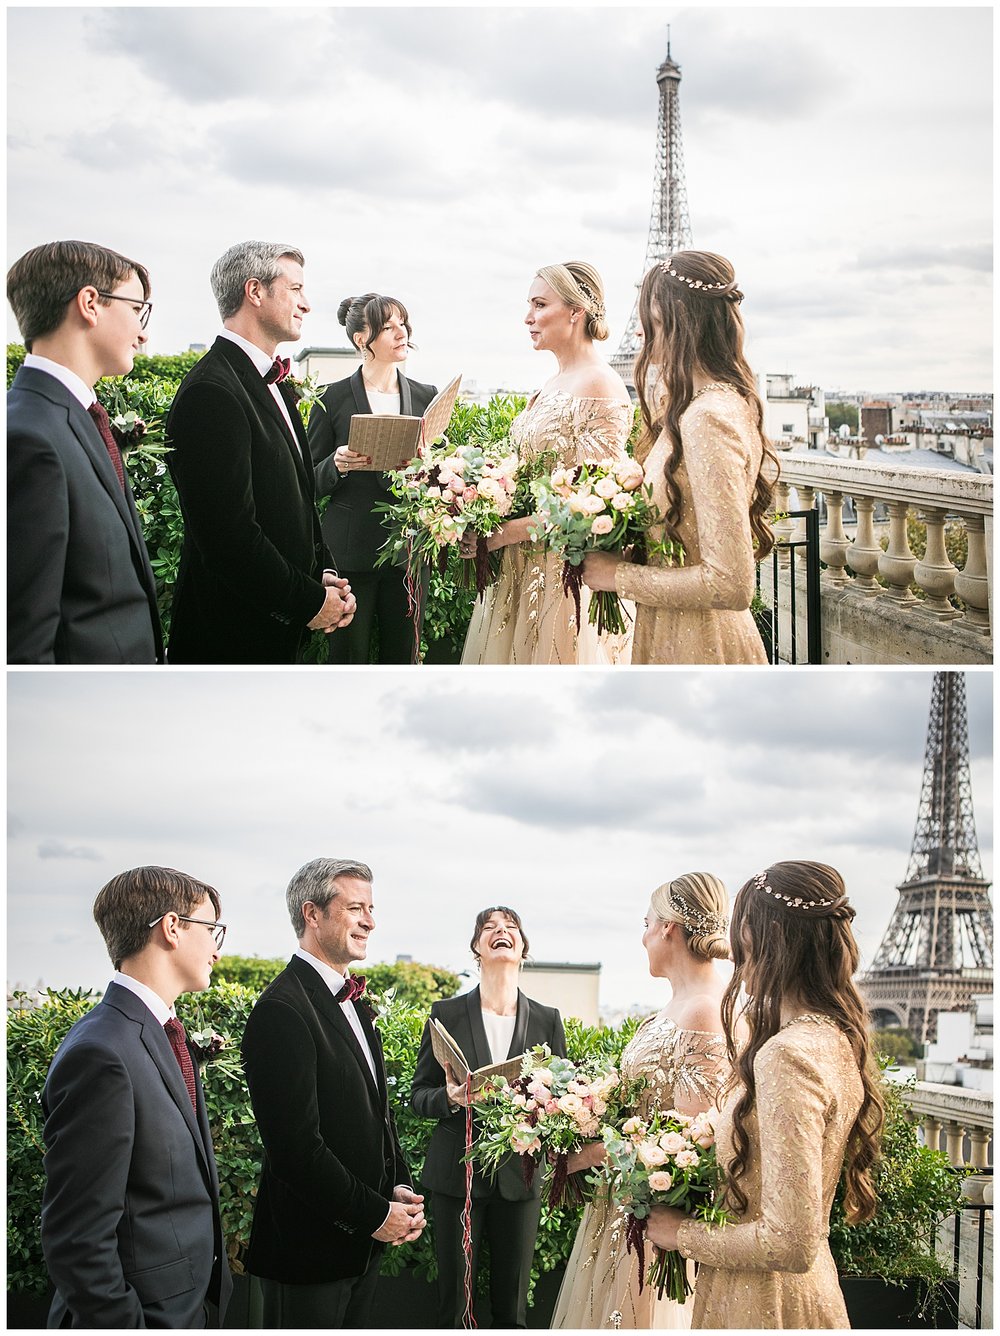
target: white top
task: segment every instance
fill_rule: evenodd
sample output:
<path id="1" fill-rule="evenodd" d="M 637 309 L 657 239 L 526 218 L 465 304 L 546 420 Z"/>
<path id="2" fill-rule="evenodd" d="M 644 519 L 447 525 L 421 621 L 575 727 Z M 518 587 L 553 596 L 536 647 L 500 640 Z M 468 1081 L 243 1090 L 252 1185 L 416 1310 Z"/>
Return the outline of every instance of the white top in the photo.
<path id="1" fill-rule="evenodd" d="M 400 410 L 401 397 L 399 392 L 387 393 L 372 390 L 366 386 L 366 392 L 373 414 L 385 414 L 400 415 Z"/>
<path id="2" fill-rule="evenodd" d="M 508 1017 L 495 1015 L 482 1009 L 483 1024 L 490 1050 L 492 1063 L 504 1062 L 508 1057 L 516 1020 L 516 1015 Z"/>
<path id="3" fill-rule="evenodd" d="M 230 330 L 224 327 L 220 332 L 222 337 L 232 341 L 246 353 L 263 378 L 272 368 L 274 359 L 256 345 Z M 299 445 L 286 402 L 280 392 L 276 383 L 273 382 L 267 387 L 279 408 L 298 450 Z"/>
<path id="4" fill-rule="evenodd" d="M 96 401 L 96 393 L 78 375 L 63 365 L 45 357 L 32 353 L 26 353 L 23 364 L 26 368 L 38 370 L 52 376 L 67 388 L 86 410 Z"/>
<path id="5" fill-rule="evenodd" d="M 173 1007 L 168 1006 L 165 1002 L 156 992 L 140 981 L 117 970 L 112 978 L 112 982 L 117 984 L 133 993 L 149 1010 L 160 1025 L 164 1026 L 169 1019 L 173 1018 L 176 1014 Z"/>

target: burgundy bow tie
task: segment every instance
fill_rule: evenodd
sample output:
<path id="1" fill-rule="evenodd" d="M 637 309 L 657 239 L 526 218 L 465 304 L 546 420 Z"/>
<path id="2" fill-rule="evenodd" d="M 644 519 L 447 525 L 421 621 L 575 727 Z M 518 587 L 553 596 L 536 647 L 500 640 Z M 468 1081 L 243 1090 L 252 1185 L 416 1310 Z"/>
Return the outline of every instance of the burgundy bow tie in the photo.
<path id="1" fill-rule="evenodd" d="M 290 374 L 290 359 L 276 356 L 269 371 L 265 374 L 264 379 L 266 384 L 276 383 L 279 384 Z"/>
<path id="2" fill-rule="evenodd" d="M 335 1000 L 339 1003 L 356 1000 L 362 997 L 366 989 L 366 976 L 359 975 L 357 976 L 349 976 L 343 986 L 336 995 Z"/>

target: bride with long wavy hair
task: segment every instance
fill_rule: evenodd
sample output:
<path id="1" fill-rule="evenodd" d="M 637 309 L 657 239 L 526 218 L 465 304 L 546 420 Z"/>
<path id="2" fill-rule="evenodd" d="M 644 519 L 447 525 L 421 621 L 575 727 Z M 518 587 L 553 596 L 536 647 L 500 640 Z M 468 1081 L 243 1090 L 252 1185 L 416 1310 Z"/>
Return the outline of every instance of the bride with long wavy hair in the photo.
<path id="1" fill-rule="evenodd" d="M 827 1236 L 833 1197 L 843 1176 L 845 1213 L 850 1224 L 870 1219 L 876 1207 L 872 1176 L 880 1148 L 883 1108 L 872 1052 L 867 1011 L 853 979 L 860 958 L 851 923 L 855 915 L 839 872 L 823 863 L 791 861 L 778 863 L 746 882 L 736 898 L 730 928 L 734 973 L 720 1007 L 734 1073 L 717 1129 L 717 1153 L 724 1172 L 724 1199 L 736 1223 L 713 1227 L 694 1220 L 674 1208 L 654 1207 L 647 1232 L 652 1242 L 700 1263 L 693 1318 L 694 1328 L 847 1328 L 849 1324 Z M 748 1024 L 749 1040 L 744 1045 L 733 1039 L 737 1015 Z"/>
<path id="2" fill-rule="evenodd" d="M 665 522 L 653 535 L 683 547 L 684 565 L 669 565 L 654 553 L 643 566 L 607 553 L 594 553 L 585 560 L 582 579 L 594 590 L 613 589 L 638 605 L 632 663 L 765 663 L 767 657 L 749 609 L 755 586 L 755 564 L 769 553 L 775 540 L 766 518 L 778 473 L 777 458 L 765 435 L 763 407 L 744 350 L 744 327 L 739 307 L 743 297 L 730 261 L 711 252 L 683 251 L 650 270 L 641 285 L 638 312 L 645 343 L 636 361 L 634 377 L 645 431 L 636 452 Z"/>

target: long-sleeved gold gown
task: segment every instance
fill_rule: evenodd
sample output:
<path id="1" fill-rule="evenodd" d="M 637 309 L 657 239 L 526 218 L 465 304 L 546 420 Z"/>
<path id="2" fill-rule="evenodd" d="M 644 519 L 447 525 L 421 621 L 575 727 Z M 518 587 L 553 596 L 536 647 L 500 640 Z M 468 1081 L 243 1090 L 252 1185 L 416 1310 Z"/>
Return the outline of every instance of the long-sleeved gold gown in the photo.
<path id="1" fill-rule="evenodd" d="M 679 1252 L 700 1263 L 694 1306 L 695 1329 L 844 1329 L 850 1326 L 827 1238 L 830 1211 L 843 1164 L 846 1143 L 863 1099 L 863 1086 L 850 1042 L 831 1019 L 807 1014 L 790 1022 L 761 1048 L 754 1061 L 757 1102 L 746 1123 L 750 1144 L 747 1168 L 739 1183 L 749 1202 L 737 1223 L 719 1227 L 685 1219 L 679 1230 Z M 734 1090 L 724 1106 L 717 1131 L 717 1149 L 721 1165 L 732 1159 L 732 1109 L 740 1093 Z"/>
<path id="2" fill-rule="evenodd" d="M 574 602 L 564 594 L 561 581 L 562 558 L 546 553 L 542 544 L 521 543 L 504 547 L 500 577 L 475 604 L 462 655 L 462 664 L 628 664 L 632 627 L 622 636 L 599 635 L 588 620 L 589 592 L 585 585 L 581 592 L 581 630 L 576 632 Z M 539 391 L 511 424 L 511 439 L 522 457 L 552 454 L 552 468 L 624 458 L 634 413 L 630 403 L 604 398 L 573 397 L 562 391 Z"/>
<path id="3" fill-rule="evenodd" d="M 692 1320 L 692 1300 L 681 1306 L 667 1298 L 657 1299 L 655 1290 L 646 1284 L 639 1295 L 639 1266 L 636 1254 L 626 1249 L 623 1211 L 610 1205 L 606 1196 L 598 1196 L 586 1207 L 569 1260 L 551 1324 L 554 1328 L 588 1329 L 689 1328 Z M 679 1029 L 674 1021 L 660 1013 L 644 1022 L 623 1051 L 619 1069 L 630 1081 L 643 1076 L 648 1082 L 636 1111 L 643 1118 L 655 1108 L 669 1110 L 679 1099 L 696 1102 L 706 1109 L 715 1103 L 728 1070 L 724 1035 Z M 652 1249 L 646 1248 L 645 1267 L 652 1261 Z M 689 1279 L 693 1280 L 693 1268 L 689 1268 Z"/>
<path id="4" fill-rule="evenodd" d="M 687 555 L 684 567 L 665 567 L 653 557 L 647 567 L 621 562 L 616 573 L 616 592 L 637 605 L 632 662 L 638 664 L 762 664 L 768 661 L 749 607 L 755 587 L 755 562 L 749 512 L 764 449 L 746 400 L 731 386 L 715 383 L 697 391 L 681 419 L 682 459 L 674 475 L 682 497 L 678 533 Z M 666 433 L 661 433 L 644 461 L 645 478 L 662 513 L 666 510 L 665 464 L 671 447 Z M 652 532 L 654 538 L 662 536 L 662 526 Z"/>

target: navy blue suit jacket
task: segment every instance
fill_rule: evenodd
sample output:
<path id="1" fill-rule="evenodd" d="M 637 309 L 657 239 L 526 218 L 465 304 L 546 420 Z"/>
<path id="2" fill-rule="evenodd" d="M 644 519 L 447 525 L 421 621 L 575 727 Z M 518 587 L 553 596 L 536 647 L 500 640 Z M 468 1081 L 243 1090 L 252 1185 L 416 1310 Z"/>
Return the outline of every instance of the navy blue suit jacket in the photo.
<path id="1" fill-rule="evenodd" d="M 41 1234 L 46 1263 L 56 1292 L 47 1325 L 97 1328 L 204 1327 L 206 1299 L 224 1312 L 232 1287 L 218 1208 L 218 1180 L 204 1100 L 196 1072 L 197 1115 L 165 1031 L 142 1001 L 129 990 L 112 982 L 104 999 L 72 1027 L 52 1061 L 43 1093 L 46 1183 L 41 1214 Z"/>
<path id="2" fill-rule="evenodd" d="M 21 366 L 7 396 L 8 480 L 8 663 L 151 664 L 163 658 L 155 581 L 128 481 L 124 494 L 95 422 L 68 388 L 47 372 Z"/>

